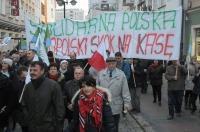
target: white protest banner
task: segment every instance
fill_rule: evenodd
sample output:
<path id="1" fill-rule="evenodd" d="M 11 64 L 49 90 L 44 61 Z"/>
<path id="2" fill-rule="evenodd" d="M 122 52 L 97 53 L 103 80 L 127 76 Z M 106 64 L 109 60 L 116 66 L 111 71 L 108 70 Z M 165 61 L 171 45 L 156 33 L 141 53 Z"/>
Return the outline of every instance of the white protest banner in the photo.
<path id="1" fill-rule="evenodd" d="M 163 60 L 174 60 L 179 59 L 181 32 L 182 9 L 181 7 L 175 10 L 157 11 L 142 11 L 120 12 L 105 13 L 98 15 L 98 16 L 87 21 L 74 21 L 67 18 L 57 22 L 48 24 L 49 29 L 51 37 L 52 48 L 56 58 L 62 58 L 69 59 L 69 53 L 73 51 L 77 53 L 77 58 L 90 58 L 97 49 L 98 45 L 103 41 L 108 41 L 108 49 L 111 53 L 111 57 L 115 53 L 119 51 L 122 53 L 123 57 L 128 58 L 158 59 Z M 45 31 L 47 25 L 41 24 L 36 23 L 26 18 L 26 31 L 27 43 L 30 42 L 38 26 L 42 29 L 41 32 L 42 37 L 44 37 Z"/>

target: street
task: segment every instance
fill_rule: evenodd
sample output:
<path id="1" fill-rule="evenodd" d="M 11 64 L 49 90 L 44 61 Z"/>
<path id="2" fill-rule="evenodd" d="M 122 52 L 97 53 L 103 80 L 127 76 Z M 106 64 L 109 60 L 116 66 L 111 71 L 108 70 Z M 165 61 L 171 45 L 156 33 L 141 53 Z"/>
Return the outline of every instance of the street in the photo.
<path id="1" fill-rule="evenodd" d="M 174 119 L 170 120 L 167 120 L 168 113 L 167 94 L 167 82 L 163 76 L 164 84 L 162 88 L 162 106 L 158 106 L 158 103 L 153 103 L 153 99 L 152 90 L 151 86 L 148 86 L 148 89 L 147 94 L 142 94 L 141 99 L 141 115 L 150 125 L 156 132 L 190 132 L 188 131 L 195 132 L 199 132 L 200 128 L 200 121 L 199 106 L 199 102 L 198 99 L 196 103 L 197 105 L 197 110 L 194 115 L 192 115 L 190 114 L 190 110 L 185 110 L 184 107 L 184 100 L 183 98 L 182 111 L 182 116 L 177 118 L 175 114 Z M 149 132 L 148 127 L 143 126 L 144 129 L 148 132 Z M 143 123 L 140 124 L 144 125 Z M 136 118 L 138 117 L 136 116 L 135 116 Z"/>

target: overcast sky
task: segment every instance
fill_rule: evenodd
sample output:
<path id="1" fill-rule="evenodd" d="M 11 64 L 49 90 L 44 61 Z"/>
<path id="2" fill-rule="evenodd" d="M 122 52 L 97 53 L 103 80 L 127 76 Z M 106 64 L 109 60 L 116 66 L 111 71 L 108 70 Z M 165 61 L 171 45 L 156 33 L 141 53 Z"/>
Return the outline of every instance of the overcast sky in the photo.
<path id="1" fill-rule="evenodd" d="M 72 6 L 70 2 L 72 0 L 68 0 L 68 6 L 67 4 L 66 6 L 66 9 L 75 8 L 83 9 L 84 11 L 85 17 L 88 13 L 88 0 L 76 0 L 77 2 L 75 6 Z M 56 7 L 57 9 L 64 8 L 64 6 L 59 6 L 57 5 Z M 66 1 L 67 1 L 67 0 L 64 0 Z"/>

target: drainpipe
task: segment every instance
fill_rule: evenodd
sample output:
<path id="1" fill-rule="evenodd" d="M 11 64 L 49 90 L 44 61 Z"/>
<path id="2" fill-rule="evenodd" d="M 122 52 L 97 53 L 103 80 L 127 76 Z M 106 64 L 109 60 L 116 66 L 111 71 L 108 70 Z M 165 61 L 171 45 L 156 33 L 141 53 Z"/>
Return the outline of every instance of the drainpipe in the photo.
<path id="1" fill-rule="evenodd" d="M 184 49 L 185 51 L 185 36 L 184 38 L 185 32 L 185 18 L 184 20 L 185 16 L 184 7 L 184 2 L 185 1 L 181 0 L 182 12 L 182 21 L 181 32 L 181 36 L 180 49 L 180 59 L 183 59 L 183 56 L 185 53 Z"/>

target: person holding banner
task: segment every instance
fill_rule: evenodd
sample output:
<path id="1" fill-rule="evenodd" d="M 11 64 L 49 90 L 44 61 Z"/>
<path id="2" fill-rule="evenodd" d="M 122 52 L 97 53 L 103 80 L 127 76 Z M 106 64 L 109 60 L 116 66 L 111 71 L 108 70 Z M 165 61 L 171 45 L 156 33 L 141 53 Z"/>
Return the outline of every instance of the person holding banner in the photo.
<path id="1" fill-rule="evenodd" d="M 166 119 L 170 120 L 174 118 L 174 114 L 176 112 L 177 113 L 176 116 L 179 117 L 181 116 L 181 111 L 182 101 L 184 93 L 185 77 L 186 73 L 187 75 L 187 70 L 185 66 L 180 64 L 181 63 L 177 60 L 173 60 L 172 63 L 172 65 L 168 66 L 167 66 L 166 70 L 165 77 L 168 81 L 168 101 L 169 117 Z M 175 107 L 175 112 L 174 111 L 174 105 Z"/>
<path id="2" fill-rule="evenodd" d="M 130 92 L 131 96 L 131 101 L 132 107 L 133 107 L 131 111 L 133 112 L 140 113 L 140 98 L 141 92 L 142 80 L 143 82 L 142 78 L 144 73 L 143 67 L 144 66 L 140 64 L 139 59 L 135 58 L 130 59 L 129 61 L 131 72 L 130 80 L 128 82 Z"/>
<path id="3" fill-rule="evenodd" d="M 20 66 L 17 72 L 19 77 L 19 82 L 18 89 L 17 94 L 18 92 L 17 96 L 18 94 L 18 100 L 19 100 L 22 93 L 23 89 L 25 85 L 26 75 L 27 77 L 28 72 L 28 68 L 24 66 Z M 28 127 L 23 125 L 22 121 L 23 123 L 23 120 L 21 116 L 20 118 L 21 109 L 22 105 L 21 107 L 21 103 L 22 102 L 18 103 L 17 110 L 16 108 L 15 113 L 16 119 L 20 126 L 21 126 L 22 132 L 28 132 Z"/>
<path id="4" fill-rule="evenodd" d="M 22 100 L 22 105 L 24 116 L 24 122 L 27 123 L 23 125 L 29 126 L 28 127 L 28 131 L 31 132 L 63 132 L 63 128 L 64 122 L 65 111 L 62 93 L 61 89 L 58 83 L 52 80 L 48 79 L 44 77 L 44 69 L 45 67 L 43 62 L 37 61 L 35 61 L 30 64 L 30 70 L 31 82 L 28 83 L 25 88 Z"/>

